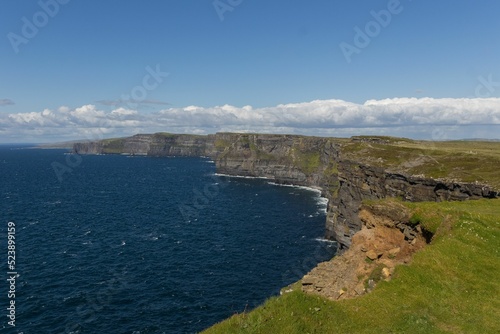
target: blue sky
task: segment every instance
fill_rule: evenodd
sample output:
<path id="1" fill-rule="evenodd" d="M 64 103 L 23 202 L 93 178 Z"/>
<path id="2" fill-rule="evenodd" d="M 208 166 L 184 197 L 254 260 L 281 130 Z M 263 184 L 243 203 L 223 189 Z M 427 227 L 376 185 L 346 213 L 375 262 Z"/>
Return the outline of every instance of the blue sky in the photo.
<path id="1" fill-rule="evenodd" d="M 5 0 L 0 13 L 0 142 L 46 141 L 106 137 L 158 131 L 209 133 L 217 131 L 243 131 L 280 132 L 345 136 L 371 133 L 408 136 L 413 138 L 444 139 L 473 137 L 498 138 L 500 119 L 500 20 L 500 2 L 491 0 L 461 1 L 399 0 L 372 1 L 239 0 L 113 1 L 51 0 L 27 1 Z M 341 45 L 349 45 L 358 50 L 346 57 Z M 36 32 L 26 28 L 26 24 L 35 26 Z"/>

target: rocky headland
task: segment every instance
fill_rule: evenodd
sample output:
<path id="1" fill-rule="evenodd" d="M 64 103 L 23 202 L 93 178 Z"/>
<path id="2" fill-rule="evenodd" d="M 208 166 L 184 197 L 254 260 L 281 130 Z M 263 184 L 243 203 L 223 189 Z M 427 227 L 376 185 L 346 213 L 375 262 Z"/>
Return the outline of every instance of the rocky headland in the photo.
<path id="1" fill-rule="evenodd" d="M 363 222 L 359 214 L 362 201 L 393 197 L 408 201 L 437 201 L 462 200 L 499 197 L 500 184 L 496 176 L 500 159 L 498 155 L 500 144 L 492 142 L 425 142 L 389 137 L 355 137 L 348 139 L 299 136 L 293 135 L 219 133 L 205 136 L 162 133 L 150 134 L 140 134 L 130 137 L 73 144 L 73 152 L 79 154 L 120 154 L 158 156 L 205 156 L 215 160 L 217 173 L 270 178 L 277 183 L 307 186 L 321 189 L 322 195 L 329 200 L 325 228 L 325 237 L 338 242 L 340 250 L 347 250 L 351 245 L 355 234 L 363 228 Z"/>
<path id="2" fill-rule="evenodd" d="M 500 186 L 497 169 L 500 164 L 500 143 L 490 142 L 429 142 L 387 137 L 355 137 L 348 139 L 282 135 L 221 133 L 205 136 L 157 133 L 153 134 L 141 134 L 126 138 L 110 139 L 93 142 L 75 143 L 72 151 L 77 154 L 113 154 L 142 155 L 159 157 L 176 156 L 203 156 L 213 158 L 218 173 L 239 176 L 264 177 L 278 183 L 313 187 L 321 190 L 322 196 L 328 199 L 327 215 L 325 225 L 325 237 L 336 241 L 341 255 L 320 264 L 302 278 L 300 287 L 304 292 L 321 295 L 333 300 L 357 297 L 371 291 L 379 281 L 391 279 L 397 265 L 410 262 L 414 253 L 431 241 L 433 233 L 422 227 L 417 220 L 401 202 L 444 201 L 461 201 L 484 198 L 498 198 Z M 368 203 L 385 198 L 396 199 L 382 205 Z M 284 292 L 294 291 L 289 286 Z"/>
<path id="3" fill-rule="evenodd" d="M 342 255 L 321 263 L 301 279 L 301 287 L 304 292 L 322 295 L 329 299 L 336 300 L 356 297 L 371 291 L 379 281 L 383 280 L 387 281 L 391 279 L 397 265 L 409 263 L 414 253 L 421 249 L 431 240 L 433 233 L 425 229 L 406 207 L 395 200 L 381 204 L 362 204 L 358 215 L 362 223 L 362 229 L 352 236 L 351 246 Z M 292 291 L 288 288 L 283 291 Z"/>

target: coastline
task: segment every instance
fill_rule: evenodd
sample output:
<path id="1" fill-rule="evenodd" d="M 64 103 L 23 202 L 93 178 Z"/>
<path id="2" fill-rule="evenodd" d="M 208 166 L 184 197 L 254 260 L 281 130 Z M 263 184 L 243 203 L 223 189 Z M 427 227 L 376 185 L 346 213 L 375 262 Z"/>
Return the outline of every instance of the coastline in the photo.
<path id="1" fill-rule="evenodd" d="M 282 289 L 280 296 L 270 298 L 263 304 L 255 309 L 235 315 L 206 329 L 203 334 L 248 333 L 376 333 L 439 333 L 443 332 L 464 333 L 495 333 L 499 329 L 497 294 L 500 284 L 497 278 L 500 273 L 500 259 L 498 253 L 500 231 L 497 224 L 500 214 L 499 199 L 482 199 L 478 201 L 409 203 L 388 199 L 369 203 L 362 209 L 369 211 L 362 214 L 366 228 L 358 233 L 351 248 L 344 254 L 320 265 L 298 282 Z M 394 223 L 403 218 L 397 213 L 403 205 L 405 220 L 419 223 L 414 226 L 432 233 L 431 247 L 424 235 L 417 236 L 415 244 L 402 239 L 404 248 L 393 248 L 399 229 Z M 364 275 L 358 277 L 358 269 L 368 269 Z M 360 285 L 367 290 L 359 294 L 356 285 Z M 369 238 L 376 235 L 381 235 L 388 239 Z M 394 267 L 387 266 L 388 260 L 393 262 Z M 357 284 L 349 285 L 349 277 Z M 481 309 L 481 316 L 477 316 L 477 309 Z M 330 291 L 330 295 L 324 294 L 325 290 Z M 393 224 L 392 228 L 385 224 Z"/>
<path id="2" fill-rule="evenodd" d="M 354 287 L 341 280 L 337 282 L 332 275 L 344 276 L 350 274 L 350 282 L 354 281 L 353 277 L 366 277 L 373 266 L 366 267 L 363 272 L 351 272 L 343 262 L 342 254 L 357 252 L 357 266 L 364 265 L 366 249 L 354 240 L 366 224 L 360 216 L 360 210 L 364 202 L 393 198 L 406 202 L 467 202 L 472 199 L 492 199 L 500 197 L 500 184 L 497 167 L 500 163 L 500 143 L 456 142 L 426 142 L 386 137 L 359 137 L 348 139 L 252 134 L 236 134 L 220 133 L 202 140 L 198 137 L 196 146 L 189 138 L 170 136 L 164 139 L 159 135 L 141 135 L 140 142 L 133 137 L 121 139 L 106 148 L 109 143 L 92 143 L 74 148 L 75 153 L 92 154 L 103 152 L 115 154 L 125 150 L 146 152 L 148 156 L 206 156 L 215 162 L 217 176 L 262 179 L 279 186 L 299 187 L 316 192 L 325 199 L 327 208 L 324 239 L 337 241 L 339 267 L 345 270 L 334 271 L 329 261 L 316 267 L 317 273 L 301 279 L 302 288 L 315 292 L 328 291 L 327 296 L 335 300 L 362 295 L 376 286 L 368 282 L 368 287 L 361 287 L 358 281 Z M 392 232 L 381 235 L 403 236 L 404 242 L 388 250 L 378 245 L 369 256 L 371 262 L 398 255 L 394 250 L 419 239 L 420 246 L 427 238 L 407 224 L 410 220 L 407 216 L 404 222 L 393 223 Z M 394 266 L 388 261 L 382 263 L 389 269 L 379 272 L 386 278 L 392 277 Z M 379 243 L 390 245 L 389 239 L 382 237 Z M 403 261 L 411 261 L 411 257 L 403 257 Z M 162 149 L 153 146 L 162 143 Z M 406 250 L 402 254 L 410 255 Z"/>
<path id="3" fill-rule="evenodd" d="M 304 187 L 318 192 L 327 200 L 327 214 L 325 222 L 325 238 L 337 241 L 341 250 L 349 249 L 353 235 L 361 229 L 362 223 L 358 216 L 358 211 L 362 201 L 396 197 L 410 202 L 462 200 L 500 197 L 500 180 L 495 176 L 500 162 L 500 142 L 434 142 L 416 141 L 400 138 L 373 136 L 359 136 L 348 139 L 291 135 L 220 133 L 214 135 L 200 136 L 177 134 L 158 133 L 136 135 L 131 137 L 110 139 L 94 142 L 74 143 L 73 154 L 137 154 L 155 157 L 185 156 L 190 157 L 206 157 L 215 163 L 216 175 L 246 178 L 259 178 L 284 186 Z M 465 160 L 468 169 L 462 168 Z"/>
<path id="4" fill-rule="evenodd" d="M 274 182 L 272 181 L 277 181 L 273 178 L 261 176 L 255 176 L 235 175 L 219 173 L 215 172 L 214 174 L 215 176 L 219 176 L 233 178 L 253 179 L 257 179 L 268 180 L 268 184 L 276 186 L 287 187 L 288 187 L 307 190 L 313 192 L 319 193 L 320 195 L 324 192 L 323 191 L 320 187 L 314 186 L 307 186 Z"/>

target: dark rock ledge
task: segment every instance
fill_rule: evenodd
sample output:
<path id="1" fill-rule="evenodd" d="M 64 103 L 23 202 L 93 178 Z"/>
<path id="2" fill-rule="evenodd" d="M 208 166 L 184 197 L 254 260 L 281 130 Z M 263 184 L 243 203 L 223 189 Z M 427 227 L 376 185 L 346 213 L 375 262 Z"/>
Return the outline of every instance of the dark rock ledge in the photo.
<path id="1" fill-rule="evenodd" d="M 353 154 L 346 154 L 348 145 L 388 145 L 390 150 L 392 142 L 388 139 L 367 142 L 358 138 L 346 139 L 285 135 L 220 133 L 204 136 L 159 133 L 136 135 L 128 138 L 108 139 L 99 141 L 75 143 L 72 151 L 77 154 L 122 154 L 156 156 L 206 156 L 215 160 L 217 173 L 232 175 L 266 177 L 278 183 L 313 187 L 321 189 L 322 195 L 328 199 L 325 237 L 337 241 L 341 249 L 349 249 L 354 234 L 361 230 L 362 224 L 359 213 L 362 201 L 392 197 L 396 197 L 408 201 L 434 201 L 463 200 L 499 197 L 499 192 L 486 184 L 462 182 L 458 180 L 435 179 L 427 177 L 410 175 L 402 168 L 390 170 L 369 162 L 360 154 L 358 159 L 353 159 Z"/>

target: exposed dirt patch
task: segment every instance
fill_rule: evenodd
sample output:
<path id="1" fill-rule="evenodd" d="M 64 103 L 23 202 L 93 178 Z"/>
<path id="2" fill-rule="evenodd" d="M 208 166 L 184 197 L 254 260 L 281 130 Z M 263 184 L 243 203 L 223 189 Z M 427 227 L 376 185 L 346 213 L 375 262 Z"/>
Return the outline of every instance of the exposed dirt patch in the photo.
<path id="1" fill-rule="evenodd" d="M 363 224 L 362 230 L 353 236 L 351 246 L 345 253 L 326 262 L 321 263 L 304 277 L 301 282 L 303 291 L 321 295 L 333 300 L 353 298 L 371 291 L 380 280 L 390 280 L 397 265 L 409 263 L 414 253 L 426 246 L 426 239 L 420 225 L 410 223 L 410 214 L 407 208 L 397 202 L 381 205 L 363 206 L 358 214 Z"/>

